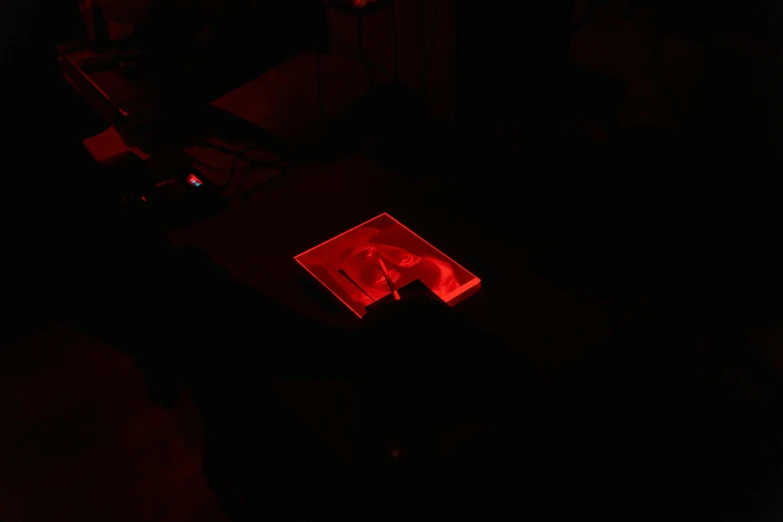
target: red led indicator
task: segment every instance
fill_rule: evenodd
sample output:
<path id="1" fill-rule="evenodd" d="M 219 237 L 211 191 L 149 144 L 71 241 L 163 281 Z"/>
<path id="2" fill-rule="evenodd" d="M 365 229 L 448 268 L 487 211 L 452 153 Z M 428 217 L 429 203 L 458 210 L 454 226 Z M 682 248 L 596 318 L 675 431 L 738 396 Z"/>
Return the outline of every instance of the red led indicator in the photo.
<path id="1" fill-rule="evenodd" d="M 203 185 L 203 182 L 193 174 L 190 174 L 187 179 L 187 182 L 193 186 L 196 187 Z"/>

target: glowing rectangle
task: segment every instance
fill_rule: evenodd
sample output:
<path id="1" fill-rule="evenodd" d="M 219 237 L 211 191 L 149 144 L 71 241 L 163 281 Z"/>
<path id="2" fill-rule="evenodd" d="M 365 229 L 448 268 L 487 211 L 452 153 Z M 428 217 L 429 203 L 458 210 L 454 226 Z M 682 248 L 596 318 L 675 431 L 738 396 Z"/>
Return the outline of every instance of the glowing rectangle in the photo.
<path id="1" fill-rule="evenodd" d="M 396 287 L 400 288 L 418 279 L 446 303 L 453 304 L 468 291 L 479 286 L 480 280 L 475 276 L 385 212 L 293 258 L 360 318 L 366 314 L 366 306 L 390 294 L 390 289 L 380 265 L 385 265 Z M 379 257 L 384 263 L 378 262 Z"/>

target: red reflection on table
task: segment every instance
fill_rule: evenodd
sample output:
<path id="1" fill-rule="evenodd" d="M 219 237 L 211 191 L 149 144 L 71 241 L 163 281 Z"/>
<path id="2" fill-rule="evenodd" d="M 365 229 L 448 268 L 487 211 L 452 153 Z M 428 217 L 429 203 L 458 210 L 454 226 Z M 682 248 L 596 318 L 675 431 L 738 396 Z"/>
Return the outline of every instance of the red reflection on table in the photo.
<path id="1" fill-rule="evenodd" d="M 454 302 L 467 291 L 480 285 L 479 279 L 389 215 L 385 213 L 295 257 L 296 261 L 315 277 L 359 317 L 363 317 L 366 312 L 365 307 L 390 294 L 391 290 L 380 266 L 384 265 L 395 287 L 400 288 L 418 279 L 446 303 Z"/>

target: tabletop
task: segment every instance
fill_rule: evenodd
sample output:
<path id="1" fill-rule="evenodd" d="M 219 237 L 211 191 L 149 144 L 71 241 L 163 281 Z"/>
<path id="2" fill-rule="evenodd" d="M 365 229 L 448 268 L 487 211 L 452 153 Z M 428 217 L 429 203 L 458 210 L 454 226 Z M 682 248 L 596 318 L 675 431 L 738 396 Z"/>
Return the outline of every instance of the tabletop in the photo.
<path id="1" fill-rule="evenodd" d="M 523 229 L 514 237 L 500 221 L 508 218 L 471 200 L 471 195 L 457 187 L 445 192 L 436 181 L 423 181 L 410 178 L 361 155 L 344 159 L 295 165 L 290 172 L 251 196 L 245 204 L 172 233 L 169 238 L 177 245 L 196 247 L 204 251 L 235 278 L 310 318 L 325 324 L 348 326 L 360 321 L 346 309 L 324 308 L 322 300 L 315 299 L 301 279 L 311 277 L 294 260 L 294 256 L 386 211 L 483 280 L 481 291 L 455 307 L 454 311 L 485 332 L 499 339 L 522 358 L 547 366 L 575 356 L 603 338 L 607 325 L 603 302 L 584 301 L 559 289 L 531 273 L 521 262 L 532 255 Z M 545 347 L 572 345 L 572 354 L 555 353 Z"/>
<path id="2" fill-rule="evenodd" d="M 481 290 L 453 308 L 454 313 L 501 347 L 517 370 L 511 380 L 524 381 L 526 375 L 555 375 L 606 340 L 613 328 L 611 310 L 605 303 L 572 296 L 531 273 L 520 260 L 530 258 L 532 246 L 523 230 L 509 238 L 507 226 L 491 226 L 506 217 L 475 201 L 456 184 L 444 191 L 441 178 L 415 180 L 360 153 L 345 158 L 295 164 L 289 173 L 250 196 L 246 203 L 169 234 L 173 244 L 198 248 L 227 270 L 230 276 L 312 321 L 342 329 L 359 328 L 361 321 L 330 294 L 315 296 L 319 284 L 293 259 L 296 255 L 386 211 L 483 280 Z M 417 483 L 422 475 L 429 476 L 485 430 L 486 418 L 438 379 L 423 378 L 404 382 L 404 422 L 400 422 L 398 410 L 384 402 L 369 414 L 362 412 L 367 383 L 360 380 L 276 380 L 269 384 L 305 430 L 317 439 L 332 462 L 374 495 L 382 499 L 400 492 L 401 484 Z M 385 468 L 367 464 L 374 458 L 357 453 L 357 438 L 362 433 L 371 438 L 376 459 L 396 460 L 401 455 L 414 462 L 402 476 L 389 476 Z M 473 379 L 480 383 L 481 364 L 477 356 Z M 488 351 L 487 345 L 470 347 L 478 353 Z"/>

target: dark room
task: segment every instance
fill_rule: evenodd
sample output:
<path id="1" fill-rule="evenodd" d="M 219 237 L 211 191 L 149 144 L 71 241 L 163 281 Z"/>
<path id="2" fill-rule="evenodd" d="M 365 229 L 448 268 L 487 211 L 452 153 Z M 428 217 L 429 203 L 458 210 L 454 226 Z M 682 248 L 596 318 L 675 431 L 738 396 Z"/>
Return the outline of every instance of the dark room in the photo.
<path id="1" fill-rule="evenodd" d="M 548 520 L 763 522 L 783 521 L 783 87 L 783 1 L 763 0 L 0 0 L 0 114 L 3 192 L 0 223 L 0 522 L 340 522 Z"/>

